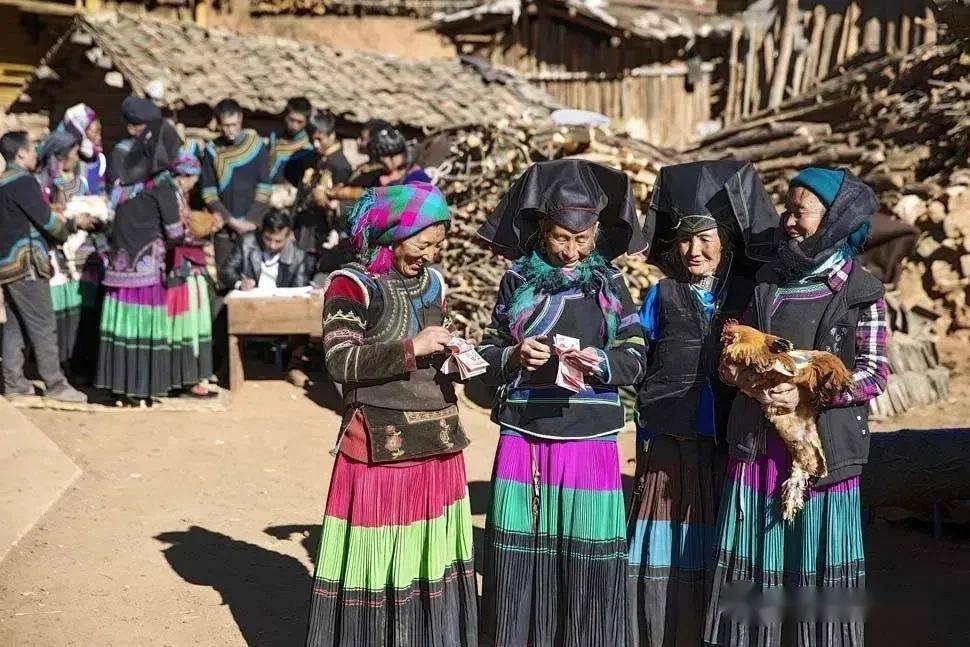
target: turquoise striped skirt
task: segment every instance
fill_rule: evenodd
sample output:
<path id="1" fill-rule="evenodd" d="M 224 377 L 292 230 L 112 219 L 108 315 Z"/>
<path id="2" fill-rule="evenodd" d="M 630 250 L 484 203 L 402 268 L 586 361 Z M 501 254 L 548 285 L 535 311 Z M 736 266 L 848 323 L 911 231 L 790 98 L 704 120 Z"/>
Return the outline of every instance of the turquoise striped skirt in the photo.
<path id="1" fill-rule="evenodd" d="M 865 586 L 865 562 L 862 533 L 859 476 L 829 486 L 811 489 L 804 508 L 791 524 L 781 520 L 780 489 L 790 470 L 791 460 L 781 440 L 772 432 L 767 435 L 765 452 L 749 465 L 732 458 L 729 463 L 722 492 L 716 532 L 718 539 L 712 597 L 708 612 L 705 640 L 717 645 L 770 647 L 783 644 L 814 647 L 863 645 L 864 630 L 862 602 Z"/>

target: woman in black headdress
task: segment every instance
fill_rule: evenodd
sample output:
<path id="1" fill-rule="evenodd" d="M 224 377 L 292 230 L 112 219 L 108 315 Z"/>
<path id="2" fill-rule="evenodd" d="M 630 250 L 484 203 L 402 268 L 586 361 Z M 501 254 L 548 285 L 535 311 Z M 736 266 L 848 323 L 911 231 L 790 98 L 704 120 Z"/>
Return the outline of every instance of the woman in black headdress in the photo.
<path id="1" fill-rule="evenodd" d="M 647 213 L 656 228 L 650 259 L 668 274 L 647 293 L 639 315 L 649 350 L 649 366 L 637 394 L 637 472 L 629 525 L 630 573 L 640 647 L 661 647 L 665 645 L 700 645 L 711 587 L 714 551 L 714 528 L 724 456 L 723 437 L 734 389 L 722 384 L 717 377 L 721 327 L 726 319 L 739 318 L 753 293 L 753 269 L 775 250 L 778 217 L 751 163 L 720 161 L 683 164 L 662 168 Z"/>
<path id="2" fill-rule="evenodd" d="M 516 263 L 503 277 L 491 322 L 479 350 L 490 366 L 485 379 L 501 389 L 493 416 L 501 431 L 495 462 L 486 531 L 481 629 L 486 641 L 499 645 L 572 646 L 631 645 L 626 589 L 627 547 L 616 435 L 625 425 L 617 386 L 635 384 L 644 372 L 643 340 L 632 300 L 619 270 L 609 261 L 625 253 L 640 253 L 647 247 L 634 206 L 629 181 L 623 172 L 581 160 L 562 160 L 535 164 L 516 182 L 478 233 L 497 251 Z"/>
<path id="3" fill-rule="evenodd" d="M 107 268 L 103 282 L 105 287 L 96 386 L 130 398 L 145 399 L 166 395 L 172 387 L 171 334 L 166 302 L 165 275 L 166 240 L 179 242 L 185 234 L 180 217 L 178 189 L 169 169 L 177 157 L 180 145 L 179 135 L 168 122 L 158 119 L 147 126 L 125 157 L 119 185 L 112 194 L 115 216 Z"/>

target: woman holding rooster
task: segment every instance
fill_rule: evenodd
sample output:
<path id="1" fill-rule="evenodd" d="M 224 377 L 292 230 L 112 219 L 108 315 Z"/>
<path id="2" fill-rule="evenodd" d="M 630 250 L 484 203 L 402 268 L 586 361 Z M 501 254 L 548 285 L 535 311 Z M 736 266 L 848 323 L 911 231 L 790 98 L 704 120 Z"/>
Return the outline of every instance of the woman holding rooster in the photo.
<path id="1" fill-rule="evenodd" d="M 836 355 L 852 373 L 851 387 L 828 397 L 808 393 L 787 382 L 762 390 L 733 371 L 722 371 L 722 378 L 740 387 L 727 424 L 727 443 L 730 454 L 717 522 L 717 557 L 705 638 L 708 644 L 769 647 L 777 645 L 854 646 L 863 644 L 862 594 L 865 584 L 859 479 L 868 454 L 867 402 L 884 391 L 889 367 L 886 355 L 887 324 L 882 284 L 865 270 L 856 259 L 869 234 L 871 216 L 879 209 L 873 190 L 847 171 L 808 167 L 790 182 L 787 206 L 781 222 L 784 234 L 776 260 L 763 267 L 756 276 L 757 285 L 744 322 L 763 332 L 789 340 L 796 349 L 825 351 Z M 764 414 L 794 411 L 802 397 L 814 397 L 819 414 L 816 421 L 828 473 L 810 485 L 803 509 L 790 522 L 783 520 L 780 493 L 791 469 L 791 456 Z"/>

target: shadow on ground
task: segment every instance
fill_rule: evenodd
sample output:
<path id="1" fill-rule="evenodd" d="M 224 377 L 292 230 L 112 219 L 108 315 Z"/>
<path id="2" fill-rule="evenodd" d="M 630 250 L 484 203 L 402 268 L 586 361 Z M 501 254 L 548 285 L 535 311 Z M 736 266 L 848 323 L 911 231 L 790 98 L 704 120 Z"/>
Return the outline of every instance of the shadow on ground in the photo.
<path id="1" fill-rule="evenodd" d="M 163 550 L 166 559 L 178 575 L 191 584 L 211 587 L 220 593 L 224 604 L 228 606 L 247 644 L 251 647 L 288 647 L 303 644 L 310 600 L 311 577 L 303 563 L 295 558 L 197 526 L 192 526 L 188 530 L 161 533 L 154 538 L 169 546 Z"/>

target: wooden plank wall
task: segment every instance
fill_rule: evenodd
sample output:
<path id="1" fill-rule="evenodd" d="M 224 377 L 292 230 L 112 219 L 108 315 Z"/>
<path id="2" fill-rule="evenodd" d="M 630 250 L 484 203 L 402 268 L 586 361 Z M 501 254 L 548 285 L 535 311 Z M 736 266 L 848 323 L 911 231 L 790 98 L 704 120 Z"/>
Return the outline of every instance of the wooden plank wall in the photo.
<path id="1" fill-rule="evenodd" d="M 566 106 L 600 112 L 624 124 L 629 119 L 642 120 L 646 138 L 654 144 L 679 147 L 693 137 L 698 123 L 710 119 L 712 96 L 710 75 L 705 73 L 700 81 L 692 85 L 687 82 L 686 65 L 680 56 L 685 43 L 682 39 L 672 39 L 665 42 L 647 42 L 635 37 L 619 40 L 611 38 L 610 33 L 581 28 L 575 23 L 547 14 L 541 5 L 536 14 L 523 13 L 518 22 L 487 37 L 477 36 L 463 40 L 463 52 L 483 57 L 496 64 L 513 68 L 546 90 L 560 103 Z"/>
<path id="2" fill-rule="evenodd" d="M 738 20 L 732 34 L 721 81 L 725 89 L 721 104 L 725 123 L 735 122 L 761 110 L 779 105 L 786 99 L 809 92 L 820 81 L 838 72 L 841 66 L 857 55 L 874 55 L 908 51 L 921 44 L 935 42 L 937 37 L 936 21 L 929 3 L 924 0 L 775 0 L 779 11 L 768 29 Z"/>
<path id="3" fill-rule="evenodd" d="M 564 105 L 599 112 L 619 121 L 642 120 L 643 137 L 655 145 L 677 148 L 695 138 L 697 123 L 710 119 L 710 85 L 709 76 L 689 89 L 685 73 L 668 75 L 653 74 L 606 80 L 561 80 L 537 81 L 551 96 Z"/>

